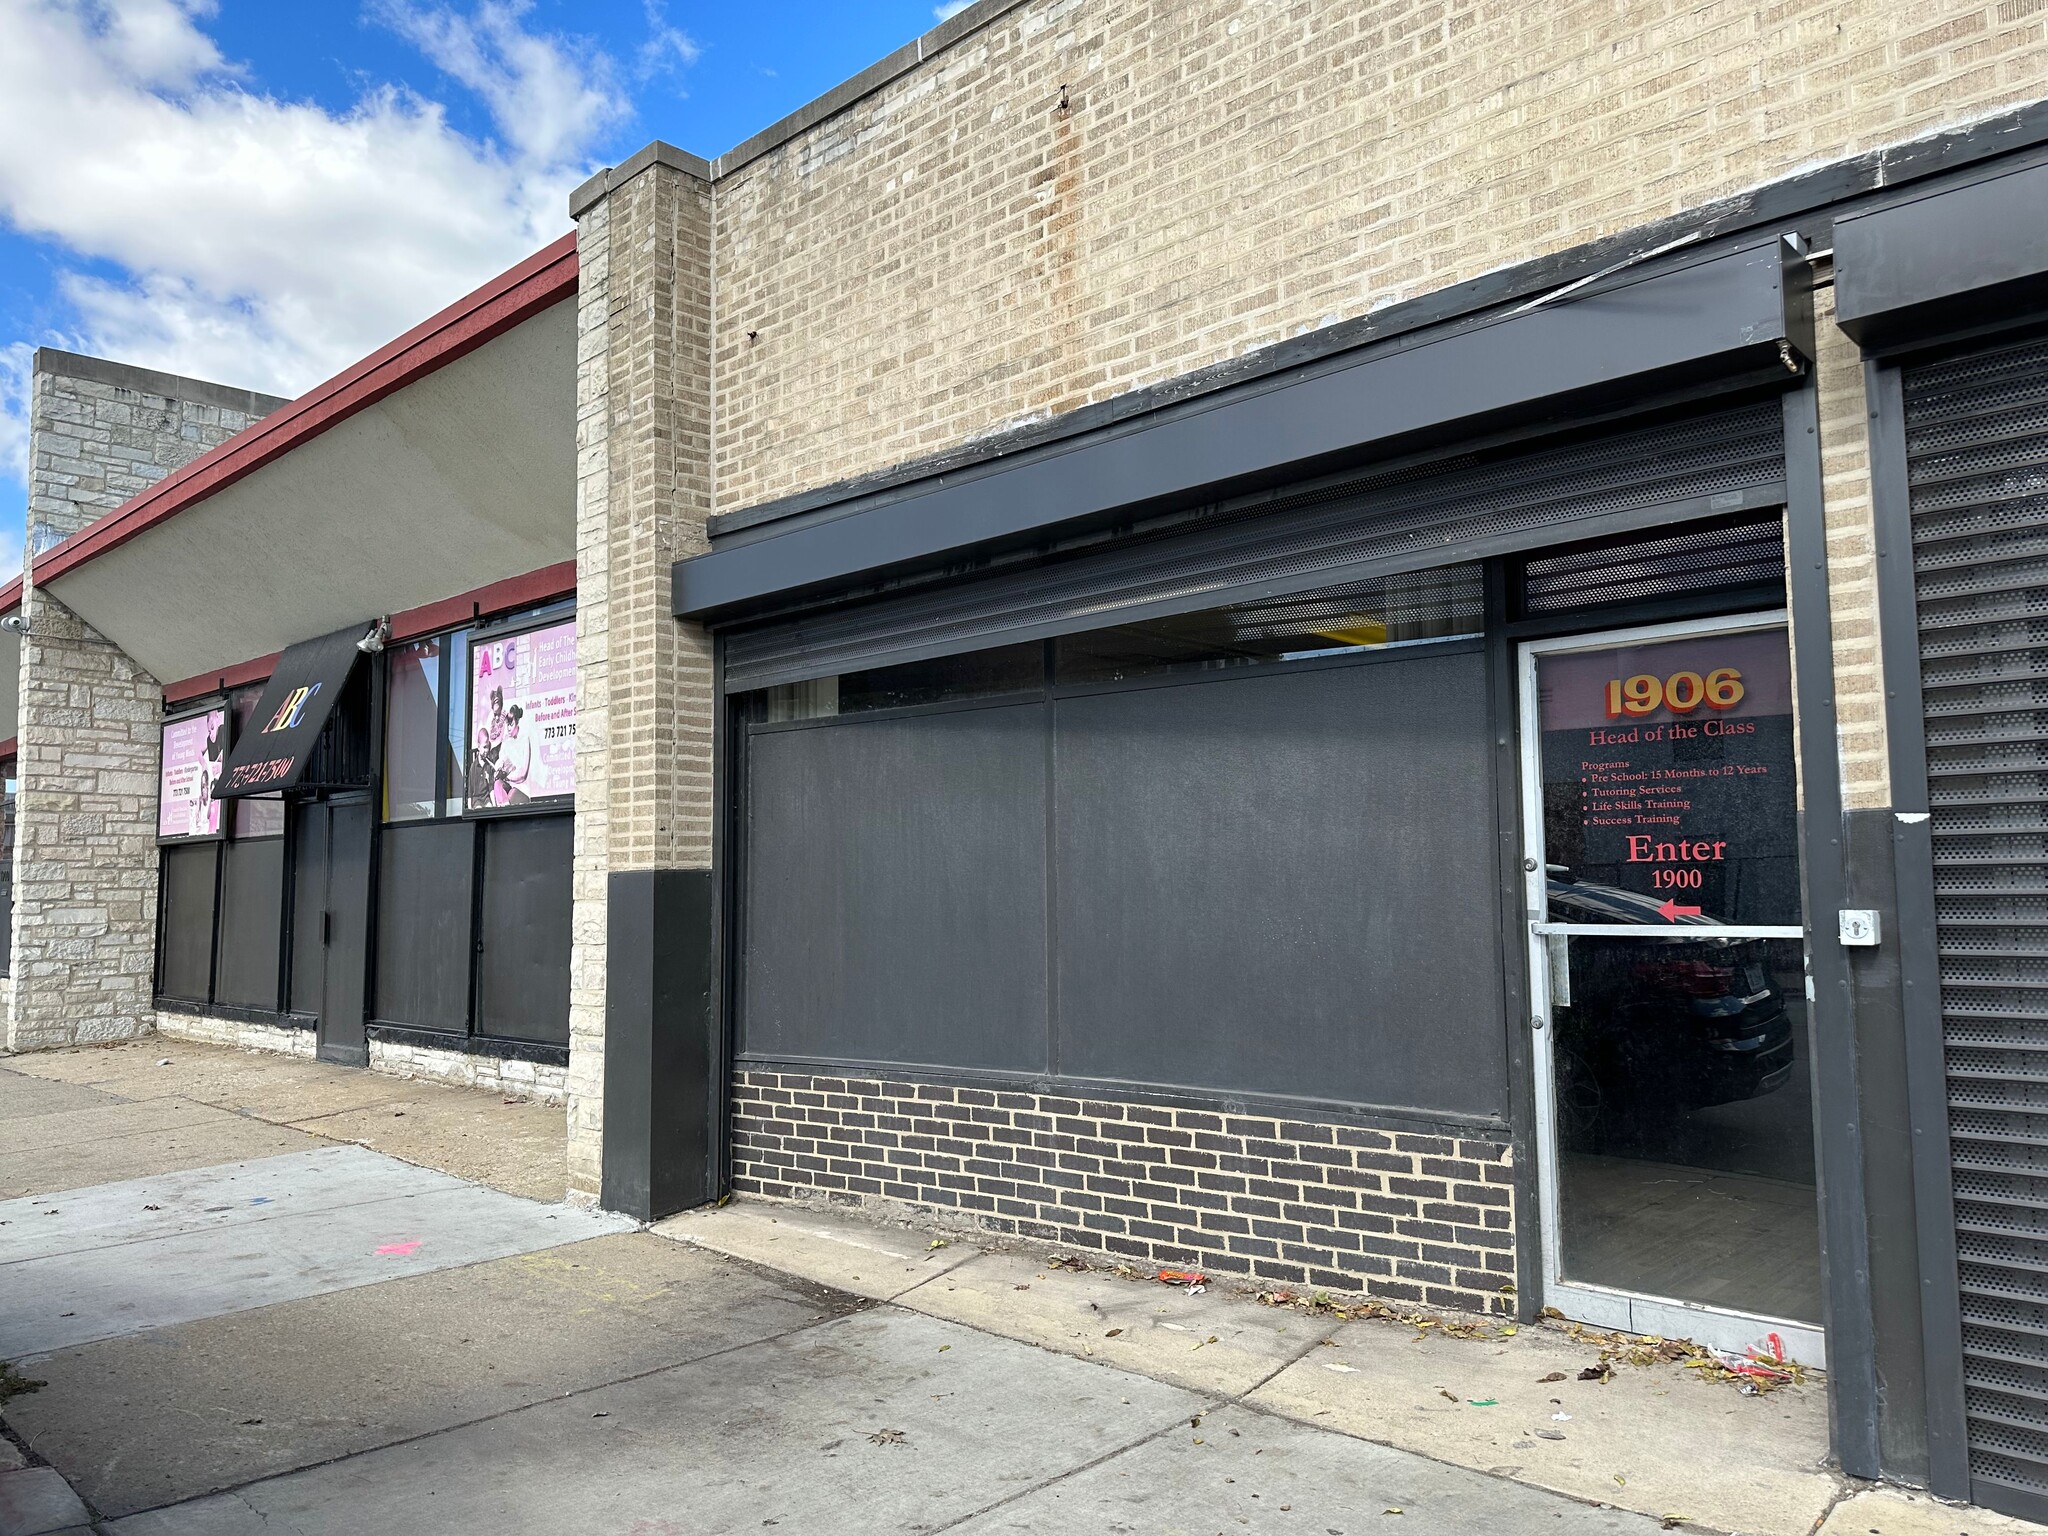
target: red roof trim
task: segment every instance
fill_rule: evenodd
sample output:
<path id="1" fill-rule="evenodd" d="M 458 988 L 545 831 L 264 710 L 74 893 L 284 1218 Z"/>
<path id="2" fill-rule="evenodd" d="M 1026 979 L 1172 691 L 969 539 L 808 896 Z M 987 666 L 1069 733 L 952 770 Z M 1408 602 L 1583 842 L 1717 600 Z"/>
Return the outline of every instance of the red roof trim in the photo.
<path id="1" fill-rule="evenodd" d="M 544 603 L 576 593 L 576 563 L 572 560 L 479 588 L 472 592 L 391 616 L 391 643 L 400 643 L 498 614 Z"/>
<path id="2" fill-rule="evenodd" d="M 10 737 L 0 742 L 0 764 L 12 762 L 18 758 L 18 737 Z"/>
<path id="3" fill-rule="evenodd" d="M 470 592 L 391 616 L 391 643 L 403 643 L 438 631 L 576 594 L 576 564 L 572 560 L 481 587 Z M 164 699 L 167 706 L 269 679 L 281 653 L 273 654 L 165 685 Z"/>
<path id="4" fill-rule="evenodd" d="M 579 269 L 574 233 L 565 236 L 315 389 L 189 464 L 36 558 L 32 566 L 37 583 L 47 582 L 117 547 L 413 382 L 463 356 L 574 293 Z"/>
<path id="5" fill-rule="evenodd" d="M 8 611 L 20 606 L 22 601 L 24 581 L 22 577 L 18 576 L 0 588 L 0 612 Z"/>

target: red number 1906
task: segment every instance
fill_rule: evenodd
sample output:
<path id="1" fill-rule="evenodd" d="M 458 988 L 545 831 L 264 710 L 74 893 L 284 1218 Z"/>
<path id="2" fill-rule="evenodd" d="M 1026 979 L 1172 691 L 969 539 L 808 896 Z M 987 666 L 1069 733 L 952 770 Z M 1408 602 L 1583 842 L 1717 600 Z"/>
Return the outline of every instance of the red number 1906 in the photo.
<path id="1" fill-rule="evenodd" d="M 1744 686 L 1738 669 L 1722 666 L 1703 675 L 1692 671 L 1680 671 L 1662 679 L 1644 673 L 1610 680 L 1606 686 L 1606 712 L 1609 719 L 1646 716 L 1664 707 L 1678 714 L 1688 714 L 1703 705 L 1716 711 L 1731 708 L 1744 697 Z"/>

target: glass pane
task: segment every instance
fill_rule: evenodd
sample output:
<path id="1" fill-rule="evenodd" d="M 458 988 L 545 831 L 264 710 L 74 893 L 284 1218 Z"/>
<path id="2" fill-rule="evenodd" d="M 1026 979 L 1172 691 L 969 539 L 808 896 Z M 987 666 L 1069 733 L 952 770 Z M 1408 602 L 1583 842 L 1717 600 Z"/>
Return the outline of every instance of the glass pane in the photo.
<path id="1" fill-rule="evenodd" d="M 237 797 L 229 802 L 232 808 L 232 836 L 238 841 L 283 836 L 285 815 L 284 802 L 281 795 Z"/>
<path id="2" fill-rule="evenodd" d="M 761 690 L 751 696 L 751 719 L 763 722 L 809 718 L 1030 691 L 1043 685 L 1043 643 L 1032 641 Z"/>
<path id="3" fill-rule="evenodd" d="M 1392 576 L 1319 591 L 1101 629 L 1059 638 L 1055 651 L 1055 679 L 1062 684 L 1104 682 L 1174 670 L 1218 668 L 1357 652 L 1401 643 L 1478 633 L 1482 626 L 1483 588 L 1479 566 L 1466 565 Z"/>
<path id="4" fill-rule="evenodd" d="M 468 630 L 458 630 L 444 637 L 442 643 L 453 661 L 448 670 L 449 706 L 447 716 L 446 770 L 443 780 L 445 796 L 442 807 L 444 815 L 459 816 L 464 810 L 463 786 L 466 760 L 466 723 L 468 719 Z"/>
<path id="5" fill-rule="evenodd" d="M 1568 1280 L 1815 1324 L 1821 1317 L 1818 1223 L 1802 945 L 1799 941 L 1575 936 L 1552 939 L 1551 992 L 1563 1275 Z"/>
<path id="6" fill-rule="evenodd" d="M 435 813 L 438 794 L 436 766 L 444 747 L 439 706 L 443 642 L 437 638 L 389 648 L 384 751 L 384 820 L 392 822 L 431 818 Z"/>
<path id="7" fill-rule="evenodd" d="M 1717 634 L 1541 657 L 1537 666 L 1550 921 L 1563 923 L 1796 926 L 1802 922 L 1788 641 L 1781 629 Z"/>

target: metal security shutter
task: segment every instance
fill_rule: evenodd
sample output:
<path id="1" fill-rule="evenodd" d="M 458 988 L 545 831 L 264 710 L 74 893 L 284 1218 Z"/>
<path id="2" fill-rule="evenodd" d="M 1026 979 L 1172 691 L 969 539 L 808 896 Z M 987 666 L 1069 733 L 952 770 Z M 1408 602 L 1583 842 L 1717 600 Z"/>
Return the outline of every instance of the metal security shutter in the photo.
<path id="1" fill-rule="evenodd" d="M 1976 1498 L 2037 1508 L 2048 1492 L 2048 342 L 2034 341 L 1907 369 L 1903 377 L 1952 1155 L 1969 1456 Z"/>
<path id="2" fill-rule="evenodd" d="M 1772 397 L 1538 449 L 1477 455 L 1368 473 L 1215 511 L 1199 521 L 1121 540 L 1110 548 L 928 590 L 729 631 L 725 648 L 726 687 L 735 692 L 1276 595 L 1620 531 L 1623 524 L 1706 516 L 1777 504 L 1783 499 L 1784 455 L 1781 405 Z"/>

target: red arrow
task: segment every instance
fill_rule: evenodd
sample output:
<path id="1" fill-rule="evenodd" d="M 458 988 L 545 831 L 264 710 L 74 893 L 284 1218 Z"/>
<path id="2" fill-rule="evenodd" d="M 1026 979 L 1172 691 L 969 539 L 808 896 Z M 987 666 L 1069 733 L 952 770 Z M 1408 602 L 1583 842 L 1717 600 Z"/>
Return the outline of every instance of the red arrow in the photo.
<path id="1" fill-rule="evenodd" d="M 1697 916 L 1702 914 L 1699 907 L 1677 905 L 1674 898 L 1668 898 L 1656 911 L 1669 921 L 1675 921 L 1678 916 Z"/>

